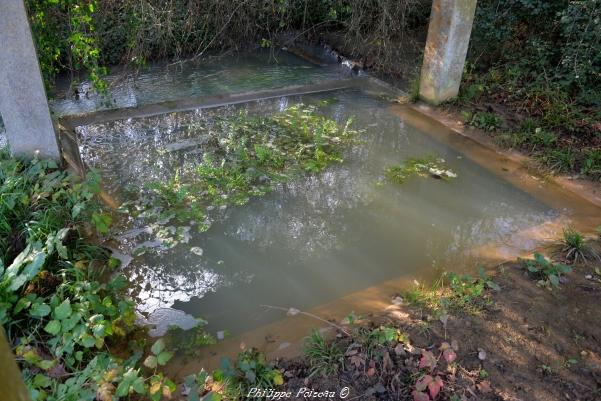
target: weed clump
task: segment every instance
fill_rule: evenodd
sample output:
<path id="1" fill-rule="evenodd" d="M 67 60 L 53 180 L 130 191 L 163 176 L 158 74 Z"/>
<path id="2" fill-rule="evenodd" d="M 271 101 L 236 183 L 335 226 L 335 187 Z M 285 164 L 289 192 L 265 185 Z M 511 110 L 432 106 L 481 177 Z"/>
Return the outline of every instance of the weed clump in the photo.
<path id="1" fill-rule="evenodd" d="M 410 158 L 406 160 L 401 164 L 391 166 L 386 169 L 386 175 L 389 180 L 396 183 L 402 184 L 408 179 L 414 176 L 425 177 L 431 176 L 430 177 L 438 179 L 449 180 L 457 177 L 457 175 L 450 169 L 446 167 L 444 159 L 430 156 L 429 157 L 417 158 Z"/>
<path id="2" fill-rule="evenodd" d="M 559 288 L 561 276 L 572 271 L 571 267 L 563 264 L 555 264 L 548 260 L 540 253 L 534 253 L 534 259 L 528 259 L 523 262 L 525 267 L 531 275 L 538 280 L 539 285 L 547 287 L 551 285 Z"/>
<path id="3" fill-rule="evenodd" d="M 469 275 L 453 273 L 446 273 L 431 287 L 426 287 L 423 285 L 417 285 L 404 294 L 409 304 L 423 308 L 428 310 L 437 316 L 445 315 L 450 312 L 461 312 L 476 315 L 482 314 L 491 303 L 490 297 L 485 290 L 490 289 L 499 291 L 500 287 L 492 280 L 487 275 L 481 268 L 478 277 L 473 277 Z"/>
<path id="4" fill-rule="evenodd" d="M 591 259 L 601 260 L 600 255 L 587 243 L 583 234 L 570 227 L 568 227 L 563 230 L 563 236 L 561 242 L 561 249 L 560 251 L 568 262 L 577 263 L 582 262 L 586 263 Z"/>
<path id="5" fill-rule="evenodd" d="M 317 374 L 327 377 L 336 374 L 344 365 L 344 354 L 337 344 L 333 343 L 328 343 L 320 332 L 316 330 L 313 330 L 309 337 L 306 338 L 305 341 L 303 353 L 308 358 L 311 368 L 310 377 Z"/>

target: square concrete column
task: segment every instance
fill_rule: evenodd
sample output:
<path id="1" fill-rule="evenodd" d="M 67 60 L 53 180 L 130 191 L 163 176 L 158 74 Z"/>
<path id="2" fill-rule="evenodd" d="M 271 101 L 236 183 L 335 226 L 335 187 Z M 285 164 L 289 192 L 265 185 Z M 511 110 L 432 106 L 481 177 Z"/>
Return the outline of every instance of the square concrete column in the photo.
<path id="1" fill-rule="evenodd" d="M 39 66 L 36 52 L 23 0 L 0 0 L 0 114 L 4 122 L 8 142 L 12 155 L 32 157 L 37 151 L 40 157 L 58 159 L 60 154 L 56 136 L 48 105 L 46 94 Z"/>
<path id="2" fill-rule="evenodd" d="M 420 85 L 420 98 L 429 103 L 436 105 L 457 96 L 460 84 L 468 47 L 477 0 L 433 0 L 427 39 L 421 72 Z"/>

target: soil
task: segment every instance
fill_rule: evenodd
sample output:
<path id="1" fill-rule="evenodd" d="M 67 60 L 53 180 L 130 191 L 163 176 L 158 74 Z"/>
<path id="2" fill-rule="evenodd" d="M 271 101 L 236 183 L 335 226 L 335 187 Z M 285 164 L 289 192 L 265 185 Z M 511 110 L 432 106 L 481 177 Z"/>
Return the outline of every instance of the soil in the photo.
<path id="1" fill-rule="evenodd" d="M 307 399 L 296 394 L 301 387 L 335 391 L 337 400 L 341 388 L 350 388 L 348 399 L 375 400 L 413 400 L 411 393 L 420 371 L 416 365 L 422 360 L 424 349 L 439 357 L 441 343 L 452 344 L 456 349 L 456 368 L 449 367 L 442 358 L 432 376 L 438 373 L 445 383 L 436 400 L 500 400 L 547 401 L 570 400 L 588 401 L 601 400 L 601 314 L 599 310 L 601 295 L 601 277 L 595 273 L 593 266 L 575 266 L 574 270 L 565 276 L 560 287 L 549 289 L 541 286 L 526 273 L 522 263 L 512 262 L 499 266 L 493 279 L 502 289 L 497 292 L 491 291 L 491 304 L 481 316 L 461 315 L 449 316 L 445 326 L 441 320 L 428 317 L 427 313 L 419 308 L 401 304 L 385 316 L 371 317 L 371 324 L 393 324 L 407 334 L 411 345 L 394 343 L 386 350 L 388 362 L 366 360 L 364 365 L 353 363 L 353 347 L 349 347 L 349 340 L 340 335 L 335 341 L 347 350 L 345 369 L 334 377 L 309 376 L 309 366 L 303 358 L 278 362 L 286 380 L 285 387 L 293 393 L 292 399 Z"/>

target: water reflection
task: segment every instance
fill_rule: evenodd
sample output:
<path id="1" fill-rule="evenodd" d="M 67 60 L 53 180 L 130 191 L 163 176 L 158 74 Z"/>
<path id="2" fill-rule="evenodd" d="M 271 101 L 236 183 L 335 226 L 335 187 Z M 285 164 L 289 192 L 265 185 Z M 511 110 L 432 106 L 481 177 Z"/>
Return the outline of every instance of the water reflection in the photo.
<path id="1" fill-rule="evenodd" d="M 76 94 L 67 80 L 57 83 L 59 90 L 58 96 L 50 101 L 50 107 L 55 115 L 62 116 L 115 108 L 133 107 L 167 101 L 184 99 L 192 97 L 217 95 L 278 88 L 290 85 L 304 85 L 337 78 L 349 72 L 334 64 L 325 68 L 310 63 L 294 55 L 284 51 L 272 52 L 265 50 L 251 53 L 243 53 L 222 57 L 212 58 L 196 63 L 190 62 L 174 65 L 161 64 L 153 65 L 136 76 L 125 74 L 117 71 L 105 78 L 110 88 L 108 95 L 98 96 L 88 90 L 89 84 L 83 89 L 83 93 Z"/>
<path id="2" fill-rule="evenodd" d="M 275 319 L 260 307 L 264 304 L 308 308 L 392 278 L 402 276 L 426 276 L 437 269 L 457 270 L 457 266 L 477 264 L 470 252 L 473 248 L 509 237 L 520 231 L 540 224 L 557 215 L 554 211 L 428 136 L 405 124 L 387 111 L 386 104 L 355 90 L 344 90 L 333 94 L 311 95 L 258 102 L 246 105 L 117 122 L 80 128 L 83 154 L 89 163 L 99 168 L 113 192 L 128 186 L 135 188 L 152 179 L 168 179 L 178 169 L 185 175 L 199 160 L 206 140 L 214 133 L 213 120 L 218 113 L 236 113 L 241 106 L 253 112 L 271 113 L 297 101 L 319 104 L 328 97 L 329 103 L 319 109 L 341 122 L 355 115 L 355 127 L 363 128 L 362 143 L 346 151 L 344 163 L 335 165 L 320 174 L 301 177 L 279 187 L 273 192 L 242 207 L 218 211 L 212 216 L 216 222 L 207 233 L 195 234 L 192 228 L 188 241 L 168 250 L 147 253 L 135 259 L 128 271 L 137 286 L 132 290 L 146 312 L 168 306 L 208 319 L 211 329 L 240 332 Z M 459 177 L 449 183 L 429 178 L 410 180 L 403 185 L 379 184 L 385 167 L 409 156 L 438 155 Z M 131 251 L 139 242 L 149 239 L 142 233 L 123 239 L 122 250 Z"/>

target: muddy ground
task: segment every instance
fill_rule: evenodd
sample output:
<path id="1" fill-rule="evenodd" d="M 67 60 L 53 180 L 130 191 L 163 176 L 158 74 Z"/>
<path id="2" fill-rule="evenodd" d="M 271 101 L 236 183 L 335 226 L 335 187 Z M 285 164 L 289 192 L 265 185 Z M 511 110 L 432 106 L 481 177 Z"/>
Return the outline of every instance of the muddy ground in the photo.
<path id="1" fill-rule="evenodd" d="M 387 316 L 370 316 L 371 324 L 392 324 L 408 334 L 409 341 L 391 345 L 379 355 L 387 354 L 382 358 L 364 358 L 364 350 L 354 347 L 351 340 L 342 335 L 336 340 L 346 352 L 345 367 L 341 373 L 330 377 L 314 376 L 308 377 L 310 369 L 306 360 L 278 361 L 286 379 L 285 387 L 293 393 L 292 399 L 308 399 L 296 394 L 301 387 L 334 391 L 338 400 L 341 389 L 348 386 L 349 394 L 345 399 L 370 400 L 414 400 L 415 381 L 423 374 L 429 354 L 438 359 L 435 369 L 426 366 L 425 370 L 432 378 L 441 377 L 442 388 L 435 400 L 505 400 L 542 401 L 575 400 L 586 401 L 601 400 L 601 277 L 591 265 L 574 266 L 574 270 L 563 278 L 560 287 L 551 289 L 540 286 L 526 271 L 522 263 L 514 262 L 498 266 L 494 279 L 501 291 L 489 291 L 490 303 L 481 315 L 457 314 L 449 315 L 445 326 L 442 319 L 434 319 L 422 308 L 410 306 L 405 302 L 391 309 Z M 456 358 L 451 364 L 446 363 L 443 350 L 449 346 Z M 324 397 L 311 399 L 333 399 Z"/>

